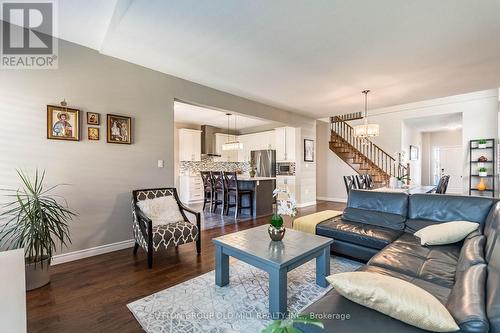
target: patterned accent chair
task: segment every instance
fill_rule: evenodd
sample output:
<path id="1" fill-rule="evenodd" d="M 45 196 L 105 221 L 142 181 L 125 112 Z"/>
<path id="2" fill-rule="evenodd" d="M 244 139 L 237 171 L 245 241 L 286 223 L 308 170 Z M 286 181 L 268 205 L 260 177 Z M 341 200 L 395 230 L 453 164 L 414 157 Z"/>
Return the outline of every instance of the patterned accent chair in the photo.
<path id="1" fill-rule="evenodd" d="M 133 198 L 132 203 L 133 227 L 133 232 L 135 240 L 134 251 L 135 256 L 140 245 L 147 253 L 148 257 L 148 267 L 152 269 L 153 253 L 162 249 L 167 249 L 191 242 L 196 242 L 196 250 L 199 255 L 201 252 L 201 246 L 200 229 L 201 217 L 200 213 L 188 208 L 181 203 L 179 199 L 175 188 L 156 188 L 152 189 L 146 189 L 134 190 L 132 193 Z M 151 199 L 172 195 L 178 203 L 180 212 L 185 221 L 179 222 L 152 227 L 152 222 L 140 209 L 137 205 L 138 202 L 147 199 Z M 196 218 L 196 224 L 189 221 L 184 212 L 192 213 Z"/>

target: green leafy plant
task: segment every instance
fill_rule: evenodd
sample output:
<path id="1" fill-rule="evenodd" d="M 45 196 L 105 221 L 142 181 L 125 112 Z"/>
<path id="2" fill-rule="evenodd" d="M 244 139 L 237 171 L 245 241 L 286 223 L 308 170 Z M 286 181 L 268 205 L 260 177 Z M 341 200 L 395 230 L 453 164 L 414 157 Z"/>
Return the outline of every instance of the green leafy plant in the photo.
<path id="1" fill-rule="evenodd" d="M 37 169 L 33 180 L 23 172 L 16 170 L 22 182 L 22 188 L 15 190 L 2 190 L 8 193 L 5 195 L 13 200 L 4 205 L 0 220 L 7 220 L 0 231 L 0 245 L 7 249 L 13 249 L 24 248 L 27 262 L 44 265 L 42 261 L 47 260 L 49 265 L 53 254 L 59 245 L 63 247 L 70 243 L 68 223 L 77 214 L 70 210 L 66 203 L 63 205 L 59 203 L 54 195 L 48 194 L 60 185 L 44 188 L 45 171 L 40 174 Z"/>
<path id="2" fill-rule="evenodd" d="M 478 144 L 479 144 L 483 145 L 487 143 L 487 140 L 485 139 L 480 139 L 479 141 L 478 139 Z"/>
<path id="3" fill-rule="evenodd" d="M 294 327 L 294 324 L 299 324 L 312 325 L 324 329 L 324 326 L 322 322 L 307 315 L 300 315 L 289 319 L 281 320 L 275 320 L 264 329 L 261 333 L 302 333 L 302 331 Z"/>
<path id="4" fill-rule="evenodd" d="M 481 167 L 480 169 L 479 167 L 479 172 L 487 172 L 487 168 L 483 167 Z"/>

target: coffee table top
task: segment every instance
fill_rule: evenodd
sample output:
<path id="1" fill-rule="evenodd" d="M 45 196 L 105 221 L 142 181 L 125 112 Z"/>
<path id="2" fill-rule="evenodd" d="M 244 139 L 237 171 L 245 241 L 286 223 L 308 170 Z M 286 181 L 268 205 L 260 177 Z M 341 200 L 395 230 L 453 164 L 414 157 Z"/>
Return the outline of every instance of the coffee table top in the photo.
<path id="1" fill-rule="evenodd" d="M 249 255 L 255 259 L 276 267 L 280 267 L 287 266 L 319 250 L 329 246 L 333 243 L 333 239 L 325 237 L 297 231 L 288 228 L 282 241 L 272 241 L 269 236 L 267 230 L 270 225 L 263 225 L 261 226 L 229 234 L 212 239 L 214 243 L 223 247 L 228 248 L 237 253 Z"/>

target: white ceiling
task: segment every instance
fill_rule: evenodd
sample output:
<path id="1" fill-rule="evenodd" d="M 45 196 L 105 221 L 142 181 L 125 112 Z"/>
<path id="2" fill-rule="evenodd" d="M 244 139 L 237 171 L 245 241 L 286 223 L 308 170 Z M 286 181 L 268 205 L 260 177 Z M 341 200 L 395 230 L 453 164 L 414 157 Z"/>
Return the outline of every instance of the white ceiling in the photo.
<path id="1" fill-rule="evenodd" d="M 452 113 L 450 114 L 445 114 L 433 116 L 422 117 L 406 119 L 404 120 L 405 124 L 421 132 L 433 132 L 438 131 L 457 130 L 462 128 L 462 113 Z"/>
<path id="2" fill-rule="evenodd" d="M 174 120 L 179 123 L 199 125 L 209 125 L 224 129 L 228 127 L 228 118 L 225 112 L 197 106 L 176 101 L 174 104 Z M 235 116 L 230 116 L 230 130 L 234 129 L 235 124 L 234 121 L 236 116 L 237 131 L 241 131 L 243 129 L 255 128 L 270 125 L 279 126 L 271 121 L 244 116 L 230 112 Z"/>
<path id="3" fill-rule="evenodd" d="M 374 1 L 360 0 L 213 0 L 209 1 L 189 0 L 65 0 L 59 2 L 59 37 L 96 49 L 105 54 L 235 94 L 320 117 L 361 110 L 363 105 L 361 90 L 368 88 L 372 90 L 369 103 L 371 108 L 376 108 L 491 88 L 500 86 L 500 0 L 421 0 L 417 1 L 383 0 Z"/>

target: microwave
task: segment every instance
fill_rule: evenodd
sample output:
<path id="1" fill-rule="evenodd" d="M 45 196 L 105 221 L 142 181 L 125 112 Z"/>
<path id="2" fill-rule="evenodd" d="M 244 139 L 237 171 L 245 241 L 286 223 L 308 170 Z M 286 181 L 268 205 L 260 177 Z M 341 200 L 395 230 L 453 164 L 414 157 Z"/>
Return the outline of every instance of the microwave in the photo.
<path id="1" fill-rule="evenodd" d="M 276 175 L 283 176 L 291 176 L 295 175 L 295 163 L 293 162 L 278 162 L 276 165 Z"/>

